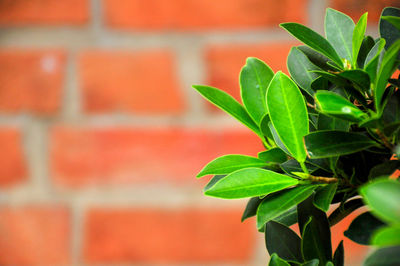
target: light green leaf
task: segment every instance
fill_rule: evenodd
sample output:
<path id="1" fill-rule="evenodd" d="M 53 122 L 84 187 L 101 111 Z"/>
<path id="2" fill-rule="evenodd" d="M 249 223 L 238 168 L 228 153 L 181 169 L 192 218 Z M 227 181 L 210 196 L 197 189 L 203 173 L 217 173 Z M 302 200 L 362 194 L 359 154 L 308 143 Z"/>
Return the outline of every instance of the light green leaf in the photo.
<path id="1" fill-rule="evenodd" d="M 343 155 L 350 154 L 363 150 L 376 145 L 375 141 L 372 140 L 366 136 L 358 133 L 345 132 L 341 131 L 318 131 L 308 134 L 304 139 L 308 154 L 312 158 L 324 158 Z"/>
<path id="2" fill-rule="evenodd" d="M 200 172 L 197 176 L 198 178 L 207 175 L 214 175 L 229 174 L 237 170 L 245 168 L 254 167 L 263 167 L 267 166 L 267 163 L 257 158 L 249 156 L 232 154 L 233 155 L 226 155 L 215 159 L 206 165 Z"/>
<path id="3" fill-rule="evenodd" d="M 290 266 L 290 264 L 284 260 L 279 257 L 276 253 L 273 253 L 270 258 L 270 260 L 268 266 Z"/>
<path id="4" fill-rule="evenodd" d="M 265 223 L 276 218 L 281 215 L 307 198 L 311 195 L 317 186 L 315 185 L 305 185 L 303 186 L 298 186 L 292 189 L 286 190 L 267 196 L 259 206 L 257 212 L 257 228 L 259 229 L 263 227 Z"/>
<path id="5" fill-rule="evenodd" d="M 231 115 L 245 125 L 259 136 L 262 136 L 258 127 L 252 119 L 248 114 L 244 107 L 231 96 L 225 92 L 216 88 L 208 86 L 200 85 L 193 85 L 192 87 L 198 91 L 202 96 L 215 105 L 226 112 Z"/>
<path id="6" fill-rule="evenodd" d="M 360 122 L 369 116 L 362 111 L 343 97 L 333 92 L 329 91 L 325 91 L 321 90 L 315 94 L 315 100 L 319 111 L 325 114 L 349 121 L 356 122 Z"/>
<path id="7" fill-rule="evenodd" d="M 316 193 L 314 197 L 314 205 L 321 210 L 325 212 L 329 210 L 330 205 L 335 194 L 338 184 L 339 183 L 335 183 L 333 184 L 329 184 L 325 186 L 320 188 Z"/>
<path id="8" fill-rule="evenodd" d="M 274 74 L 270 67 L 260 60 L 256 58 L 250 57 L 246 61 L 246 65 L 242 69 L 240 75 L 240 81 L 241 95 L 243 103 L 246 109 L 255 122 L 259 124 L 264 115 L 267 113 L 267 110 L 265 97 L 268 86 Z"/>
<path id="9" fill-rule="evenodd" d="M 392 225 L 387 227 L 383 227 L 377 230 L 372 237 L 372 243 L 373 245 L 382 246 L 389 246 L 400 245 L 400 222 L 399 220 L 399 224 Z"/>
<path id="10" fill-rule="evenodd" d="M 304 162 L 306 157 L 304 146 L 302 139 L 304 135 L 308 134 L 309 130 L 308 118 L 308 114 L 305 101 L 299 89 L 293 81 L 286 75 L 280 71 L 275 74 L 275 75 L 271 82 L 267 92 L 267 106 L 271 121 L 280 139 L 294 158 L 300 162 Z"/>
<path id="11" fill-rule="evenodd" d="M 353 58 L 352 63 L 353 61 L 353 66 L 357 66 L 358 52 L 359 54 L 360 48 L 364 39 L 365 31 L 366 33 L 367 21 L 368 14 L 366 11 L 360 18 L 354 29 L 352 39 L 352 50 Z"/>
<path id="12" fill-rule="evenodd" d="M 383 220 L 389 223 L 399 223 L 400 219 L 400 183 L 397 181 L 385 178 L 383 179 L 377 179 L 372 182 L 361 187 L 359 191 L 364 201 L 370 208 L 372 213 Z"/>
<path id="13" fill-rule="evenodd" d="M 221 198 L 230 199 L 250 197 L 261 196 L 287 188 L 298 184 L 298 180 L 291 177 L 268 170 L 256 168 L 248 168 L 239 170 L 228 175 L 219 181 L 210 189 L 205 192 L 206 195 Z"/>
<path id="14" fill-rule="evenodd" d="M 335 50 L 329 42 L 323 37 L 314 31 L 310 29 L 303 25 L 296 23 L 283 23 L 279 25 L 286 30 L 296 38 L 313 49 L 321 53 L 331 59 L 339 68 L 343 69 L 343 64 L 341 59 Z"/>
<path id="15" fill-rule="evenodd" d="M 382 61 L 381 65 L 378 71 L 376 84 L 374 91 L 375 107 L 379 114 L 382 110 L 382 98 L 384 94 L 385 90 L 387 86 L 388 80 L 390 78 L 398 64 L 396 60 L 400 50 L 400 39 L 391 45 L 384 55 Z"/>
<path id="16" fill-rule="evenodd" d="M 299 86 L 310 95 L 313 96 L 315 92 L 311 87 L 312 81 L 316 79 L 318 75 L 309 71 L 316 70 L 320 70 L 320 68 L 313 64 L 308 58 L 300 49 L 296 47 L 292 47 L 288 56 L 287 61 L 287 65 L 290 75 Z"/>
<path id="17" fill-rule="evenodd" d="M 355 26 L 353 20 L 348 16 L 336 10 L 327 7 L 324 26 L 325 30 L 326 37 L 329 42 L 334 48 L 340 57 L 352 61 L 352 43 L 353 31 Z"/>

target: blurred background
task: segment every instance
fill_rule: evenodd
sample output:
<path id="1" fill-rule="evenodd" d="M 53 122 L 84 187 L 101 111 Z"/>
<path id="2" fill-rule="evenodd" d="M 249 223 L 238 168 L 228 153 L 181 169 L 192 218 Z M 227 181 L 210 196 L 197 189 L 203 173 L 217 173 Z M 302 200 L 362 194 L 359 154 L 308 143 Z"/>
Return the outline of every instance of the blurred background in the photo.
<path id="1" fill-rule="evenodd" d="M 0 0 L 0 265 L 266 265 L 267 256 L 262 235 L 256 232 L 254 221 L 239 222 L 246 201 L 227 201 L 204 197 L 201 190 L 207 180 L 196 180 L 195 175 L 206 163 L 218 156 L 230 153 L 255 155 L 263 148 L 255 135 L 225 114 L 212 107 L 191 88 L 191 84 L 209 84 L 225 90 L 239 98 L 238 75 L 246 57 L 255 56 L 267 62 L 274 71 L 286 69 L 286 57 L 291 46 L 298 43 L 277 25 L 282 22 L 300 22 L 322 33 L 325 8 L 329 6 L 351 15 L 356 21 L 364 11 L 369 11 L 369 33 L 377 37 L 377 21 L 383 6 L 400 6 L 399 0 L 107 0 Z M 358 265 L 368 250 L 345 240 L 345 248 L 352 248 L 347 254 L 348 265 Z M 346 220 L 334 228 L 334 248 L 343 237 L 342 233 L 350 222 Z"/>

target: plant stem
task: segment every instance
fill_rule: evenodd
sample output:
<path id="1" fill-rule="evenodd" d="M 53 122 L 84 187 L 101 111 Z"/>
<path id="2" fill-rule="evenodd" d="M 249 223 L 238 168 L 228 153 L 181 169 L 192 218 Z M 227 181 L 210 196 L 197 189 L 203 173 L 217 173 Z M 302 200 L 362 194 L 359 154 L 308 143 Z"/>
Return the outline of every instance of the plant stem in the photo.
<path id="1" fill-rule="evenodd" d="M 324 183 L 330 184 L 332 183 L 336 183 L 340 180 L 338 178 L 334 177 L 328 177 L 314 176 L 310 175 L 309 178 L 310 181 Z"/>
<path id="2" fill-rule="evenodd" d="M 386 147 L 390 149 L 391 150 L 395 147 L 389 142 L 387 138 L 383 133 L 383 132 L 378 129 L 376 129 L 376 132 L 377 134 L 380 138 L 385 146 Z"/>
<path id="3" fill-rule="evenodd" d="M 306 166 L 305 167 L 305 162 L 300 162 L 301 167 L 304 173 L 308 174 L 309 176 L 309 172 Z"/>

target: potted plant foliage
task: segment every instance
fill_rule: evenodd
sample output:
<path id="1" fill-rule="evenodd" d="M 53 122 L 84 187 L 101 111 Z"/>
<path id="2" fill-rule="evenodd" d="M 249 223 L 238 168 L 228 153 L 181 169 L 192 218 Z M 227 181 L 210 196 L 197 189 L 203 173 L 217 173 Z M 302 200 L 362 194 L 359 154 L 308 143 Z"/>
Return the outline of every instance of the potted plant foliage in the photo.
<path id="1" fill-rule="evenodd" d="M 380 38 L 366 37 L 367 13 L 361 16 L 356 25 L 349 16 L 332 9 L 327 9 L 325 19 L 325 37 L 299 23 L 284 23 L 279 25 L 304 44 L 291 49 L 287 59 L 287 64 L 290 76 L 280 71 L 274 73 L 268 65 L 256 58 L 248 58 L 240 74 L 240 84 L 242 104 L 223 91 L 209 86 L 198 85 L 192 86 L 205 98 L 238 120 L 259 136 L 265 147 L 256 157 L 241 155 L 227 155 L 217 158 L 206 165 L 196 177 L 214 175 L 204 190 L 205 195 L 226 199 L 250 198 L 243 214 L 242 221 L 256 215 L 258 231 L 265 232 L 266 247 L 270 255 L 269 265 L 344 265 L 344 251 L 343 242 L 332 249 L 330 228 L 358 208 L 366 206 L 368 210 L 355 218 L 344 235 L 357 243 L 376 246 L 375 251 L 366 258 L 365 265 L 400 265 L 400 182 L 392 175 L 400 166 L 399 156 L 400 152 L 400 78 L 393 76 L 399 66 L 400 36 L 400 9 L 389 7 L 383 10 L 379 24 Z M 300 235 L 291 230 L 289 226 L 298 224 Z M 331 206 L 335 208 L 328 217 L 327 213 Z"/>

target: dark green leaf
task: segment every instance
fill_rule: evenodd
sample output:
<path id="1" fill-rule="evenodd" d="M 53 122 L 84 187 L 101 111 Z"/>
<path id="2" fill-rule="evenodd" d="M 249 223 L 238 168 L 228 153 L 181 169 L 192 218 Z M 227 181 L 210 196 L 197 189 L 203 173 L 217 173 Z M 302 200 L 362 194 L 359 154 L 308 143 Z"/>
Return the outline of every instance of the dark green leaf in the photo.
<path id="1" fill-rule="evenodd" d="M 304 137 L 307 150 L 308 154 L 311 158 L 323 158 L 337 156 L 354 153 L 376 145 L 376 143 L 366 136 L 358 133 L 354 133 L 339 131 L 320 131 L 316 132 L 313 132 Z"/>
<path id="2" fill-rule="evenodd" d="M 263 201 L 259 206 L 257 212 L 257 226 L 259 229 L 263 227 L 265 223 L 276 218 L 281 215 L 307 198 L 312 194 L 317 185 L 305 185 L 303 186 L 298 186 L 292 189 L 282 191 L 266 197 Z"/>
<path id="3" fill-rule="evenodd" d="M 203 176 L 212 174 L 213 175 L 229 174 L 233 172 L 244 168 L 255 167 L 263 167 L 268 166 L 266 162 L 254 157 L 242 155 L 232 154 L 230 155 L 225 155 L 217 158 L 212 161 L 205 166 L 200 172 L 197 176 L 198 178 Z"/>
<path id="4" fill-rule="evenodd" d="M 400 31 L 392 24 L 386 20 L 381 18 L 383 17 L 388 16 L 400 17 L 400 10 L 399 8 L 391 7 L 387 7 L 383 9 L 379 23 L 379 28 L 380 36 L 385 39 L 387 43 L 386 44 L 385 49 L 387 50 L 396 40 L 400 39 Z M 400 54 L 399 57 L 397 58 L 400 58 Z"/>
<path id="5" fill-rule="evenodd" d="M 334 184 L 329 184 L 317 190 L 314 199 L 314 205 L 324 212 L 328 212 L 331 203 L 336 191 L 338 184 L 336 183 L 332 183 Z"/>
<path id="6" fill-rule="evenodd" d="M 311 88 L 311 84 L 313 80 L 314 80 L 319 76 L 316 74 L 309 71 L 316 70 L 320 70 L 320 68 L 314 65 L 300 49 L 294 46 L 290 51 L 287 60 L 287 64 L 289 72 L 291 76 L 298 85 L 311 96 L 315 93 Z"/>
<path id="7" fill-rule="evenodd" d="M 400 17 L 390 16 L 382 16 L 381 19 L 385 20 L 392 24 L 394 26 L 400 31 Z"/>
<path id="8" fill-rule="evenodd" d="M 360 18 L 354 29 L 352 39 L 352 47 L 353 61 L 352 61 L 354 66 L 357 66 L 358 59 L 358 55 L 360 50 L 360 48 L 364 39 L 365 31 L 366 33 L 367 19 L 368 13 L 364 13 Z"/>
<path id="9" fill-rule="evenodd" d="M 339 244 L 334 254 L 333 259 L 333 264 L 336 266 L 344 266 L 344 252 L 343 239 Z"/>
<path id="10" fill-rule="evenodd" d="M 284 260 L 280 258 L 279 257 L 278 255 L 274 253 L 274 254 L 271 255 L 270 260 L 268 265 L 271 266 L 289 266 L 291 265 Z"/>
<path id="11" fill-rule="evenodd" d="M 260 123 L 260 129 L 262 134 L 269 140 L 273 140 L 273 136 L 269 127 L 270 121 L 269 115 L 267 113 L 262 119 Z"/>
<path id="12" fill-rule="evenodd" d="M 241 219 L 242 222 L 247 219 L 256 215 L 259 204 L 264 200 L 259 197 L 254 197 L 250 199 L 247 204 L 244 212 Z"/>
<path id="13" fill-rule="evenodd" d="M 204 188 L 203 191 L 207 191 L 208 190 L 212 187 L 220 180 L 226 176 L 227 175 L 215 175 L 215 176 L 211 178 L 211 179 Z"/>
<path id="14" fill-rule="evenodd" d="M 364 245 L 369 245 L 371 241 L 372 234 L 377 230 L 386 225 L 374 216 L 369 212 L 365 212 L 354 219 L 351 223 L 349 227 L 344 233 L 344 235 L 353 241 L 359 244 Z"/>
<path id="15" fill-rule="evenodd" d="M 306 155 L 302 138 L 309 132 L 308 123 L 308 115 L 305 101 L 300 91 L 294 82 L 285 74 L 279 71 L 275 75 L 271 82 L 267 92 L 267 105 L 271 121 L 280 139 L 294 158 L 300 162 L 304 162 Z"/>
<path id="16" fill-rule="evenodd" d="M 370 51 L 375 44 L 375 43 L 372 37 L 368 36 L 366 36 L 363 41 L 360 48 L 357 60 L 357 64 L 359 68 L 364 68 L 364 64 L 367 56 Z"/>
<path id="17" fill-rule="evenodd" d="M 318 259 L 315 259 L 311 260 L 300 265 L 303 266 L 317 266 L 319 265 L 319 261 Z"/>
<path id="18" fill-rule="evenodd" d="M 290 226 L 296 223 L 297 223 L 297 207 L 295 206 L 290 209 L 286 211 L 286 212 L 273 219 L 274 221 L 278 222 L 287 226 Z"/>
<path id="19" fill-rule="evenodd" d="M 317 91 L 318 90 L 326 90 L 330 89 L 330 84 L 328 80 L 324 77 L 320 76 L 311 83 L 311 87 L 312 89 Z"/>
<path id="20" fill-rule="evenodd" d="M 274 192 L 299 184 L 297 180 L 291 177 L 268 170 L 253 168 L 247 168 L 239 170 L 228 175 L 219 181 L 211 188 L 205 192 L 206 195 L 211 196 L 228 199 L 262 196 Z"/>
<path id="21" fill-rule="evenodd" d="M 385 179 L 377 179 L 372 182 L 361 187 L 359 191 L 362 196 L 364 201 L 370 208 L 373 214 L 385 221 L 392 223 L 398 223 L 400 220 L 400 183 L 397 181 L 384 178 Z"/>
<path id="22" fill-rule="evenodd" d="M 296 23 L 283 23 L 279 25 L 286 30 L 296 38 L 304 43 L 313 49 L 321 53 L 329 58 L 334 62 L 335 62 L 338 67 L 343 68 L 343 64 L 341 59 L 335 50 L 329 42 L 323 37 L 314 31 L 310 29 L 303 25 Z"/>
<path id="23" fill-rule="evenodd" d="M 302 172 L 302 169 L 300 164 L 295 160 L 292 159 L 280 164 L 281 167 L 286 173 L 291 174 L 294 172 Z M 306 162 L 306 167 L 310 173 L 311 173 L 317 170 L 318 168 L 317 166 L 307 163 Z"/>
<path id="24" fill-rule="evenodd" d="M 368 92 L 370 88 L 370 79 L 368 73 L 362 70 L 346 70 L 348 71 L 344 71 L 338 74 L 340 77 L 345 78 L 350 81 L 363 91 Z"/>
<path id="25" fill-rule="evenodd" d="M 350 123 L 347 121 L 341 119 L 328 116 L 321 113 L 318 118 L 318 130 L 333 130 L 348 131 L 350 127 Z"/>
<path id="26" fill-rule="evenodd" d="M 273 139 L 276 145 L 283 151 L 290 156 L 292 155 L 290 153 L 281 140 L 272 123 L 273 122 L 269 122 L 268 126 L 269 126 L 270 131 L 273 137 Z"/>
<path id="27" fill-rule="evenodd" d="M 350 62 L 352 59 L 352 45 L 353 31 L 355 26 L 353 20 L 348 16 L 336 10 L 327 7 L 326 13 L 324 27 L 325 25 L 325 31 L 326 37 L 329 42 L 333 47 L 341 58 L 345 58 Z"/>
<path id="28" fill-rule="evenodd" d="M 390 160 L 378 165 L 374 166 L 370 171 L 368 178 L 369 180 L 382 176 L 389 176 L 393 174 L 397 169 L 400 169 L 400 161 L 398 160 Z"/>
<path id="29" fill-rule="evenodd" d="M 267 89 L 270 82 L 274 74 L 270 67 L 268 66 L 262 61 L 256 58 L 250 57 L 246 61 L 246 65 L 242 69 L 240 75 L 240 81 L 241 95 L 243 103 L 246 109 L 255 122 L 259 124 L 264 115 L 267 113 L 266 101 L 265 98 Z"/>
<path id="30" fill-rule="evenodd" d="M 372 244 L 378 246 L 389 246 L 400 245 L 400 224 L 396 224 L 391 226 L 383 227 L 381 228 L 376 231 L 375 232 L 372 238 Z"/>
<path id="31" fill-rule="evenodd" d="M 261 134 L 258 127 L 252 119 L 248 114 L 244 107 L 231 96 L 225 92 L 216 88 L 200 85 L 193 85 L 192 87 L 198 91 L 202 96 L 215 105 L 234 117 L 258 135 L 261 136 Z"/>
<path id="32" fill-rule="evenodd" d="M 330 59 L 318 52 L 313 49 L 309 48 L 308 46 L 302 45 L 303 46 L 298 46 L 297 48 L 304 53 L 311 62 L 318 67 L 325 70 L 336 70 L 336 68 L 334 68 L 328 65 L 327 62 L 331 60 Z"/>
<path id="33" fill-rule="evenodd" d="M 370 51 L 367 56 L 364 65 L 364 69 L 368 74 L 370 77 L 370 81 L 375 84 L 375 82 L 379 65 L 382 55 L 383 57 L 385 43 L 386 43 L 385 39 L 379 39 L 375 44 Z"/>
<path id="34" fill-rule="evenodd" d="M 258 158 L 263 161 L 269 163 L 282 163 L 286 161 L 287 161 L 287 155 L 279 148 L 272 148 L 272 149 L 258 153 Z"/>
<path id="35" fill-rule="evenodd" d="M 365 266 L 396 266 L 400 265 L 400 245 L 396 246 L 384 248 L 379 249 L 374 252 L 365 260 L 364 265 Z"/>
<path id="36" fill-rule="evenodd" d="M 341 96 L 333 92 L 329 91 L 318 91 L 315 95 L 315 100 L 317 104 L 319 111 L 325 114 L 333 116 L 342 119 L 354 122 L 359 122 L 363 120 L 368 117 L 366 114 L 350 102 Z"/>
<path id="37" fill-rule="evenodd" d="M 353 199 L 348 201 L 342 205 L 336 208 L 331 214 L 328 219 L 329 221 L 330 226 L 333 226 L 339 222 L 350 214 L 355 210 L 363 206 L 364 206 L 363 202 L 361 199 L 357 198 L 358 199 Z M 345 197 L 345 194 L 340 196 L 339 198 L 342 202 L 346 200 L 342 198 Z M 335 201 L 335 197 L 334 200 L 332 201 Z"/>
<path id="38" fill-rule="evenodd" d="M 301 240 L 299 236 L 289 228 L 281 224 L 274 221 L 269 221 L 266 225 L 265 233 L 265 237 L 266 245 L 267 249 L 270 254 L 276 253 L 281 258 L 287 260 L 301 262 L 303 261 L 301 251 Z"/>

